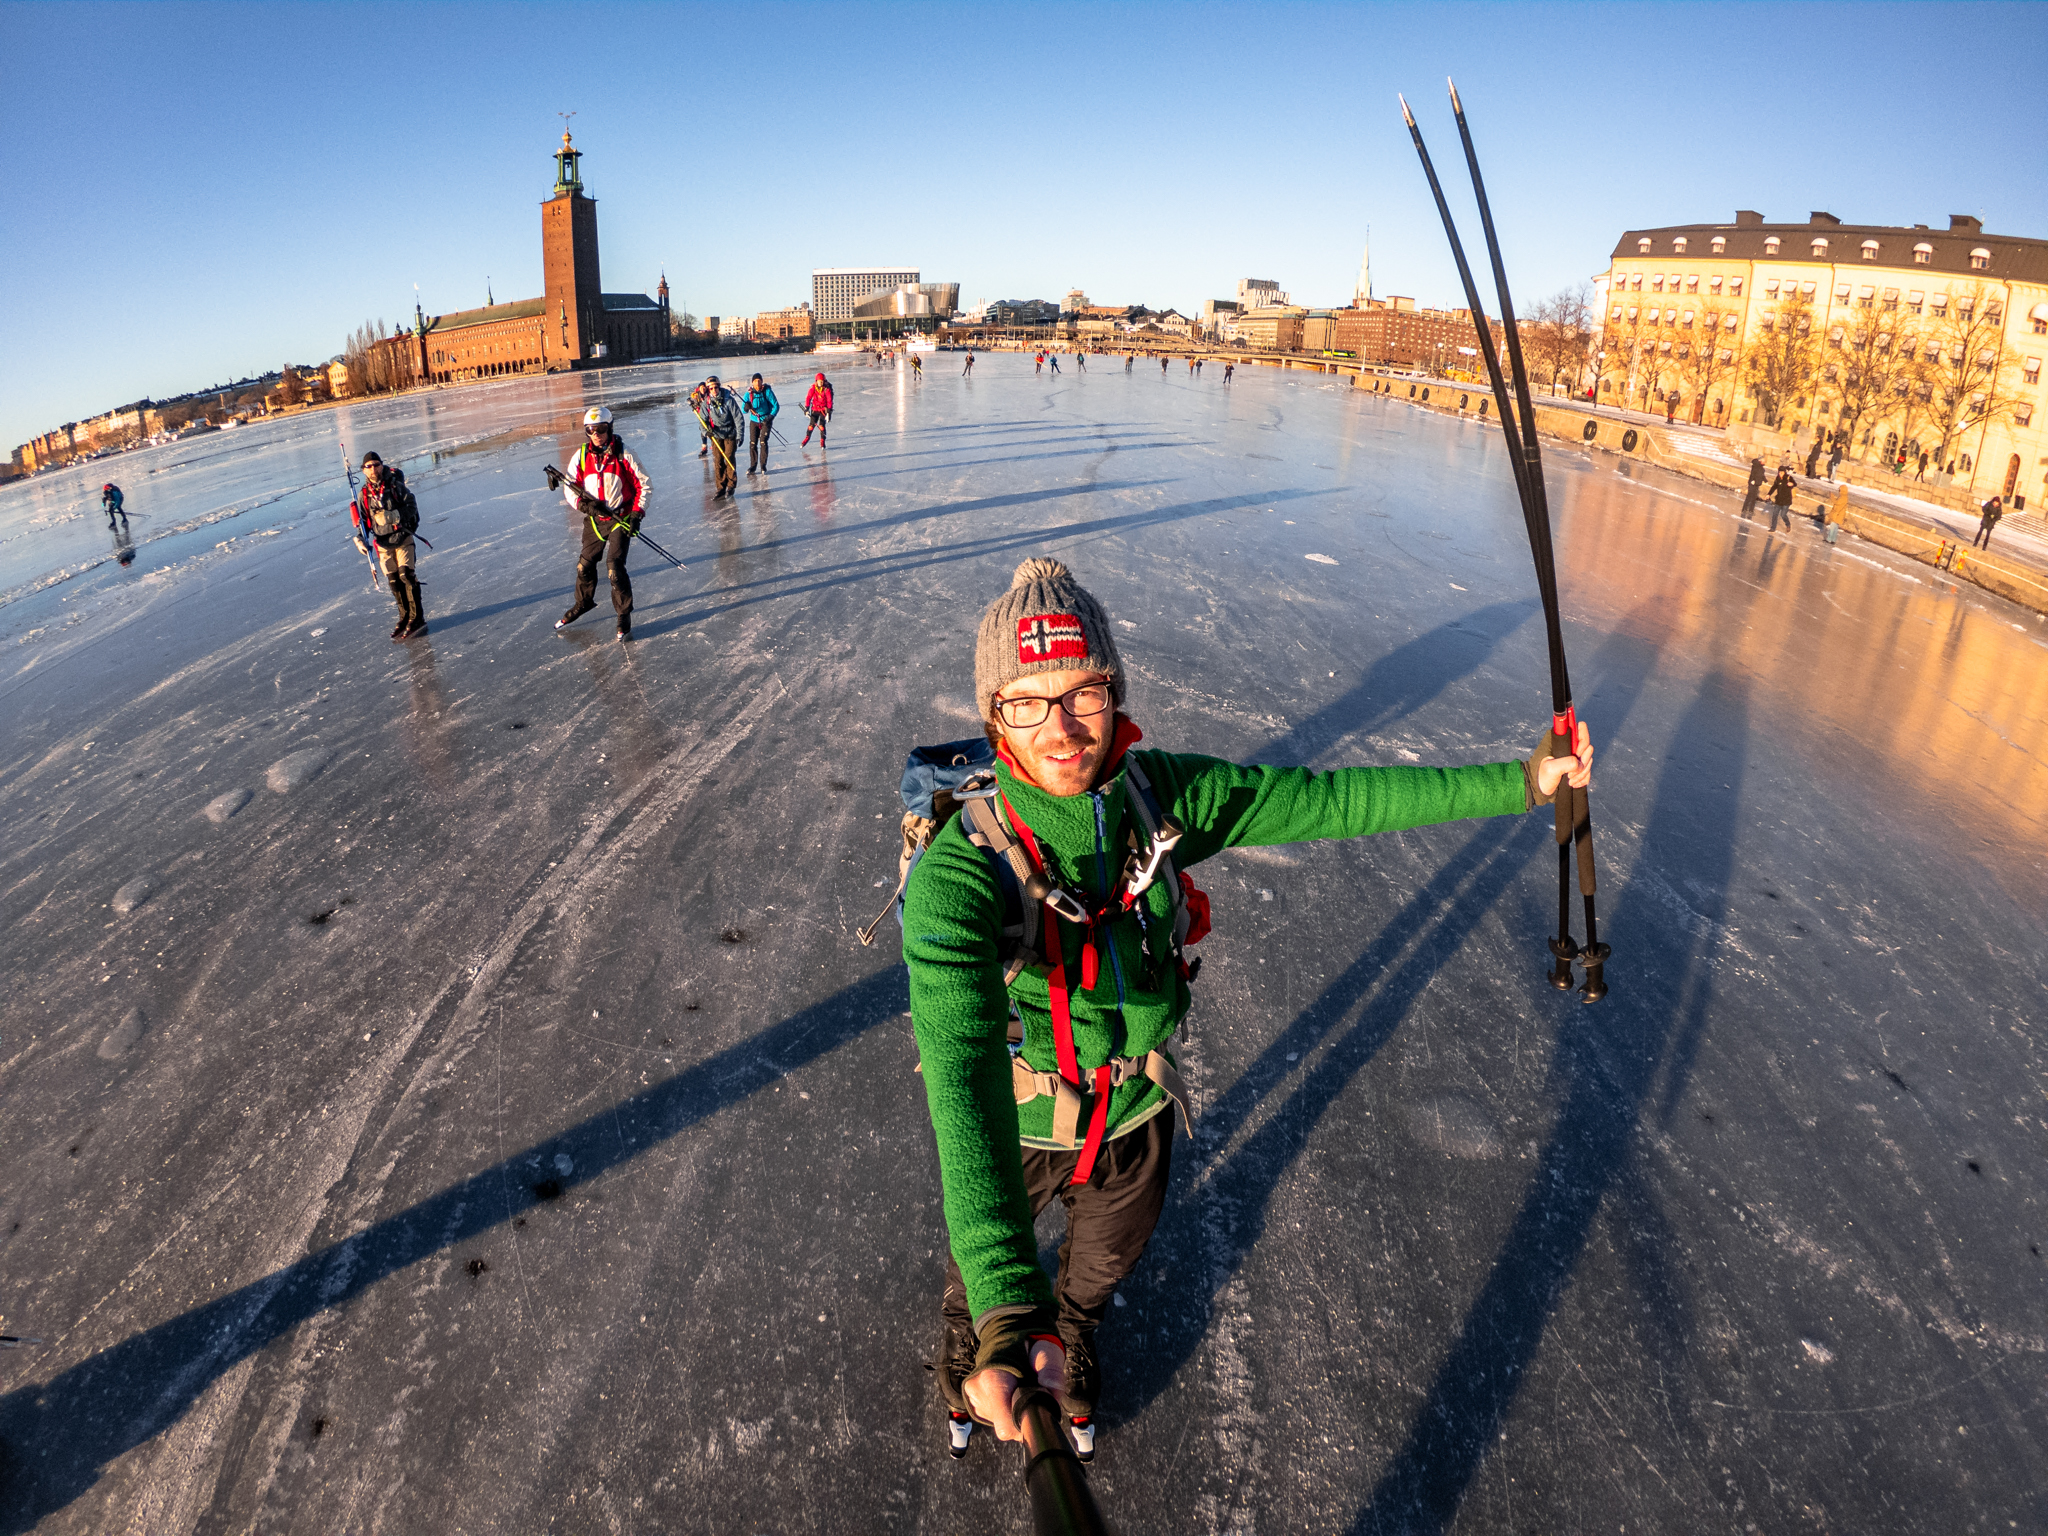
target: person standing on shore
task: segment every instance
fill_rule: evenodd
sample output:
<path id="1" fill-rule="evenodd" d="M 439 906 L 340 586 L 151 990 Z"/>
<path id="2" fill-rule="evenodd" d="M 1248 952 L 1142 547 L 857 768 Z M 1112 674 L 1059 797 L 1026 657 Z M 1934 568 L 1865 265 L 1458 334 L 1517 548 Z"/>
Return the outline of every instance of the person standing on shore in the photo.
<path id="1" fill-rule="evenodd" d="M 103 485 L 102 496 L 102 505 L 108 519 L 108 528 L 114 529 L 117 516 L 124 525 L 127 520 L 124 508 L 124 496 L 119 486 L 109 481 Z"/>
<path id="2" fill-rule="evenodd" d="M 760 373 L 751 376 L 749 391 L 742 399 L 748 428 L 750 459 L 749 475 L 767 472 L 769 447 L 775 419 L 779 412 L 779 403 L 771 386 L 765 383 Z"/>
<path id="3" fill-rule="evenodd" d="M 400 642 L 428 632 L 416 569 L 415 533 L 420 522 L 417 505 L 400 469 L 385 466 L 378 453 L 366 452 L 361 465 L 363 483 L 354 502 L 359 531 L 355 538 L 358 549 L 369 554 L 371 540 L 375 544 L 377 558 L 401 615 L 390 639 Z"/>
<path id="4" fill-rule="evenodd" d="M 1995 495 L 1981 505 L 1980 529 L 1973 539 L 1973 548 L 1980 546 L 1988 552 L 1992 532 L 2003 515 L 2002 497 Z"/>
<path id="5" fill-rule="evenodd" d="M 700 418 L 709 437 L 716 476 L 714 499 L 735 494 L 737 481 L 736 455 L 742 430 L 744 414 L 739 398 L 713 374 L 705 381 L 706 392 L 700 407 Z"/>
<path id="6" fill-rule="evenodd" d="M 1827 479 L 1833 480 L 1837 469 L 1845 456 L 1845 434 L 1838 431 L 1832 437 L 1826 473 Z"/>
<path id="7" fill-rule="evenodd" d="M 1057 1396 L 1079 1456 L 1092 1458 L 1102 1373 L 1094 1342 L 1117 1289 L 1142 1258 L 1168 1193 L 1173 1138 L 1194 1112 L 1167 1043 L 1189 1011 L 1195 969 L 1182 950 L 1208 931 L 1208 903 L 1183 871 L 1230 848 L 1347 838 L 1469 819 L 1519 816 L 1590 780 L 1594 746 L 1583 722 L 1569 745 L 1546 733 L 1530 758 L 1449 768 L 1243 766 L 1208 756 L 1135 749 L 1143 733 L 1122 711 L 1127 679 L 1109 616 L 1060 561 L 1025 559 L 981 619 L 974 655 L 976 703 L 997 753 L 990 813 L 1046 895 L 1032 953 L 1004 953 L 1005 899 L 989 853 L 970 841 L 966 815 L 946 821 L 909 874 L 902 915 L 911 1015 L 940 1165 L 947 1245 L 936 1372 L 958 1455 L 976 1419 L 1007 1441 L 1021 1438 L 1012 1399 L 1031 1380 Z M 1057 1280 L 1040 1268 L 1033 1220 L 1056 1199 L 1066 1210 Z M 1022 1038 L 1007 1045 L 1014 1015 Z"/>
<path id="8" fill-rule="evenodd" d="M 817 432 L 822 449 L 826 442 L 826 431 L 833 408 L 834 400 L 832 387 L 823 372 L 816 372 L 812 385 L 804 397 L 803 408 L 807 414 L 807 426 L 802 443 L 807 446 L 813 431 Z"/>
<path id="9" fill-rule="evenodd" d="M 630 639 L 633 593 L 626 565 L 631 536 L 638 530 L 645 515 L 649 486 L 643 470 L 615 434 L 609 409 L 598 405 L 585 413 L 586 441 L 571 458 L 564 489 L 565 500 L 582 518 L 582 539 L 577 563 L 574 604 L 553 627 L 562 629 L 595 607 L 596 565 L 600 553 L 605 555 L 617 625 L 616 638 L 622 643 Z M 597 513 L 586 508 L 578 490 L 600 503 L 605 510 Z"/>

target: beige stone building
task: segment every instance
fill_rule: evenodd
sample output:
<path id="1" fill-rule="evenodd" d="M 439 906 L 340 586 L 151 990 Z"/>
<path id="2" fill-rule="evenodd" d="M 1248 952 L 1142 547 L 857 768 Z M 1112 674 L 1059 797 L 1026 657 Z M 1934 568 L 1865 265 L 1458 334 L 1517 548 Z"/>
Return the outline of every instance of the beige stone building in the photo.
<path id="1" fill-rule="evenodd" d="M 1951 216 L 1948 228 L 1855 226 L 1819 211 L 1800 224 L 1772 223 L 1745 209 L 1730 223 L 1627 231 L 1596 283 L 1600 328 L 1594 385 L 1602 402 L 1673 411 L 1684 420 L 1805 445 L 1841 434 L 1848 458 L 1881 464 L 1907 459 L 1906 476 L 1955 484 L 1981 496 L 1998 493 L 2048 501 L 2048 394 L 2042 385 L 2042 361 L 2048 354 L 2048 240 L 1989 235 L 1975 217 Z M 1775 390 L 1742 365 L 1757 343 L 1778 339 L 1800 362 Z"/>

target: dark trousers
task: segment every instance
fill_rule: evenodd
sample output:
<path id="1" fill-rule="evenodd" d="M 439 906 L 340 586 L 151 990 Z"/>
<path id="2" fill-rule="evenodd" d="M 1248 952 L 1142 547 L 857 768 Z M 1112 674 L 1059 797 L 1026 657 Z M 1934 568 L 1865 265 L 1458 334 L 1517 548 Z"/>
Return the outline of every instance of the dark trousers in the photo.
<path id="1" fill-rule="evenodd" d="M 621 623 L 629 623 L 633 605 L 633 593 L 627 570 L 627 556 L 630 536 L 623 526 L 615 525 L 608 538 L 600 539 L 586 516 L 583 523 L 582 541 L 576 568 L 577 581 L 575 611 L 585 612 L 595 605 L 596 567 L 601 552 L 606 556 L 613 606 Z"/>
<path id="2" fill-rule="evenodd" d="M 750 471 L 767 469 L 772 421 L 751 421 L 748 434 L 750 461 Z"/>
<path id="3" fill-rule="evenodd" d="M 1978 533 L 1973 539 L 1973 547 L 1981 547 L 1988 550 L 1990 538 L 1996 523 L 1994 519 L 1983 519 Z"/>
<path id="4" fill-rule="evenodd" d="M 711 455 L 717 478 L 717 492 L 722 493 L 731 492 L 736 487 L 737 472 L 736 468 L 737 438 L 714 434 L 710 439 Z"/>
<path id="5" fill-rule="evenodd" d="M 1034 1218 L 1057 1197 L 1065 1208 L 1068 1232 L 1059 1252 L 1059 1271 L 1055 1286 L 1059 1335 L 1068 1352 L 1067 1390 L 1060 1395 L 1063 1409 L 1071 1415 L 1092 1415 L 1099 1387 L 1093 1352 L 1094 1335 L 1118 1284 L 1137 1266 L 1160 1215 L 1168 1183 L 1176 1119 L 1171 1105 L 1143 1125 L 1101 1147 L 1090 1184 L 1075 1189 L 1069 1182 L 1080 1153 L 1020 1147 L 1026 1186 Z M 962 1275 L 949 1253 L 941 1307 L 948 1323 L 972 1329 Z"/>

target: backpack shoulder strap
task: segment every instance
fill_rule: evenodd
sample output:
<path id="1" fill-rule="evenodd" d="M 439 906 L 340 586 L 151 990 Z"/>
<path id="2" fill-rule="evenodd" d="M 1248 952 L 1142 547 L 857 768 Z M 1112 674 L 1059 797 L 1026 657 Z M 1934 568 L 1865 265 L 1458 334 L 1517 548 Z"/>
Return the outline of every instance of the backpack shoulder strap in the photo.
<path id="1" fill-rule="evenodd" d="M 966 836 L 989 856 L 1004 894 L 1005 922 L 999 954 L 1005 966 L 1004 984 L 1007 988 L 1027 966 L 1045 964 L 1040 934 L 1041 918 L 1038 901 L 1030 898 L 1036 875 L 1027 853 L 1007 825 L 991 798 L 976 796 L 960 801 Z"/>

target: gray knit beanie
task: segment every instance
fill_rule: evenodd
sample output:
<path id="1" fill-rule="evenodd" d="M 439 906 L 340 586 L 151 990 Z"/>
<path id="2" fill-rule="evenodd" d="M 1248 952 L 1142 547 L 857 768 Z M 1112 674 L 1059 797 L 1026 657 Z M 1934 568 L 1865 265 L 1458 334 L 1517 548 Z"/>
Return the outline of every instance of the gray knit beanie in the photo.
<path id="1" fill-rule="evenodd" d="M 1070 669 L 1099 671 L 1111 677 L 1114 704 L 1121 708 L 1126 689 L 1119 655 L 1107 616 L 1098 601 L 1078 584 L 1068 567 L 1051 558 L 1036 557 L 1023 561 L 1014 572 L 1009 590 L 990 604 L 979 626 L 975 663 L 976 702 L 985 720 L 993 717 L 993 698 L 998 691 L 1021 677 Z"/>

